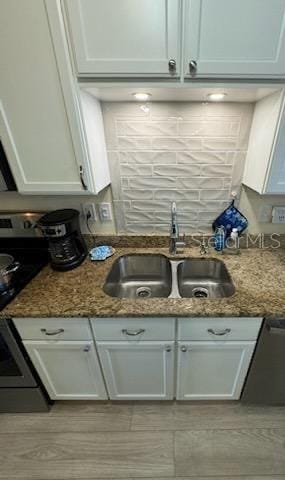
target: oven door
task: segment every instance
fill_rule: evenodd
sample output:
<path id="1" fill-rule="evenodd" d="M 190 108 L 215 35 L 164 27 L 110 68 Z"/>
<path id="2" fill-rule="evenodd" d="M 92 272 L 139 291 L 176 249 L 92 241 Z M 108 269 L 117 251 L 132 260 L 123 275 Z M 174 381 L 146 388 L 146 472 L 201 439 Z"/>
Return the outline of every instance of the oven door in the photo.
<path id="1" fill-rule="evenodd" d="M 10 320 L 4 320 L 0 319 L 0 388 L 27 387 L 35 387 L 37 384 L 27 362 L 23 348 L 21 347 L 16 338 L 17 334 Z"/>

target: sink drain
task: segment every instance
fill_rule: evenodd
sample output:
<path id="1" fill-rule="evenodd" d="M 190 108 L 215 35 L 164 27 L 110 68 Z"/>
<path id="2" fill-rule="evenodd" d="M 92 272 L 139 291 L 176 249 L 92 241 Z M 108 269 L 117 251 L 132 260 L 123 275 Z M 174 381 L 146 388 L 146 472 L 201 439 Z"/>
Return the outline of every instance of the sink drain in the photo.
<path id="1" fill-rule="evenodd" d="M 147 287 L 138 287 L 136 291 L 136 296 L 142 298 L 146 298 L 151 297 L 151 288 Z"/>
<path id="2" fill-rule="evenodd" d="M 194 298 L 207 298 L 209 295 L 209 293 L 207 289 L 205 288 L 197 287 L 192 290 Z"/>

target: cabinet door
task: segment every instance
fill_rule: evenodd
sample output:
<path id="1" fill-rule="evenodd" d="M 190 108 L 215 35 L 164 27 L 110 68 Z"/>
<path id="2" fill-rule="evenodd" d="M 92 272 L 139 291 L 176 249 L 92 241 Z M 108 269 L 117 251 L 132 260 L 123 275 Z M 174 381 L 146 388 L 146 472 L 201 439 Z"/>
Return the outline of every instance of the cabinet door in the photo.
<path id="1" fill-rule="evenodd" d="M 24 345 L 51 399 L 57 400 L 62 399 L 68 400 L 95 399 L 101 400 L 107 398 L 106 392 L 98 360 L 93 341 L 25 341 Z"/>
<path id="2" fill-rule="evenodd" d="M 40 0 L 28 0 L 21 2 L 10 0 L 1 3 L 0 28 L 4 41 L 0 42 L 1 72 L 0 115 L 0 134 L 18 189 L 22 193 L 61 193 L 84 192 L 80 179 L 80 168 L 76 158 L 67 115 L 49 28 L 44 2 Z"/>
<path id="3" fill-rule="evenodd" d="M 189 69 L 189 61 L 197 61 L 197 71 L 193 70 L 193 76 L 202 77 L 210 77 L 214 76 L 221 77 L 274 77 L 285 76 L 285 4 L 284 0 L 193 0 L 185 0 L 186 9 L 185 16 L 185 47 L 184 70 L 186 76 L 191 76 Z"/>
<path id="4" fill-rule="evenodd" d="M 206 400 L 210 399 L 223 400 L 235 400 L 239 399 L 254 348 L 256 342 L 210 342 L 178 342 L 178 355 L 177 394 L 176 398 L 179 400 Z"/>
<path id="5" fill-rule="evenodd" d="M 75 61 L 78 74 L 108 76 L 170 76 L 168 61 L 173 58 L 176 62 L 176 71 L 174 75 L 179 74 L 180 62 L 179 55 L 180 35 L 180 0 L 174 0 L 79 0 L 65 0 L 65 4 L 70 28 L 71 42 L 75 55 Z"/>
<path id="6" fill-rule="evenodd" d="M 161 342 L 129 342 L 97 342 L 98 350 L 109 395 L 111 399 L 124 400 L 168 400 L 173 398 L 173 392 L 174 342 L 163 343 Z"/>

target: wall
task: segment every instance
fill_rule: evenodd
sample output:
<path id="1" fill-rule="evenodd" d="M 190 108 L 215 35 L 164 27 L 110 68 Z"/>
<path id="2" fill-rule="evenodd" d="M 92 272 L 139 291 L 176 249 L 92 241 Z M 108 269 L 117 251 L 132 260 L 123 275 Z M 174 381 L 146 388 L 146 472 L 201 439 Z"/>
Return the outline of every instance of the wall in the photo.
<path id="1" fill-rule="evenodd" d="M 242 188 L 240 200 L 240 208 L 247 218 L 249 222 L 248 232 L 254 234 L 264 233 L 267 234 L 276 233 L 285 234 L 285 224 L 273 224 L 270 220 L 270 214 L 273 206 L 285 206 L 285 195 L 260 195 L 250 188 L 243 186 Z"/>
<path id="2" fill-rule="evenodd" d="M 102 105 L 111 175 L 115 214 L 118 233 L 129 233 L 164 234 L 169 232 L 170 201 L 177 201 L 181 231 L 188 233 L 201 233 L 210 231 L 212 221 L 229 204 L 231 191 L 240 191 L 241 181 L 253 111 L 253 104 L 245 103 L 155 102 L 147 105 L 131 102 L 107 102 Z"/>
<path id="3" fill-rule="evenodd" d="M 91 201 L 97 204 L 100 202 L 112 202 L 111 190 L 109 188 L 102 190 L 99 195 L 95 196 L 78 195 L 68 196 L 64 195 L 60 196 L 55 196 L 21 195 L 15 192 L 10 192 L 0 193 L 0 211 L 46 211 L 64 208 L 74 208 L 81 211 L 81 205 L 86 202 Z M 106 234 L 115 232 L 115 226 L 114 221 L 101 223 L 99 219 L 96 223 L 89 224 L 92 233 L 97 234 L 102 233 Z M 89 233 L 84 218 L 81 218 L 81 228 L 84 233 Z"/>

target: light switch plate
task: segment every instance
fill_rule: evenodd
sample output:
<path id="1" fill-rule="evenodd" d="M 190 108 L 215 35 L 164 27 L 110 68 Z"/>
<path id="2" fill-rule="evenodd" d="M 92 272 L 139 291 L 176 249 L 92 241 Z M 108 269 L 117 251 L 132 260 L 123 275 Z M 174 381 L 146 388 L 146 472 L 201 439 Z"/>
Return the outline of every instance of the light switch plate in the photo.
<path id="1" fill-rule="evenodd" d="M 99 204 L 99 214 L 101 222 L 109 221 L 113 219 L 112 218 L 111 204 L 106 202 L 107 203 L 103 202 Z"/>
<path id="2" fill-rule="evenodd" d="M 272 223 L 285 224 L 285 206 L 275 206 L 277 207 L 273 207 L 272 214 Z"/>

